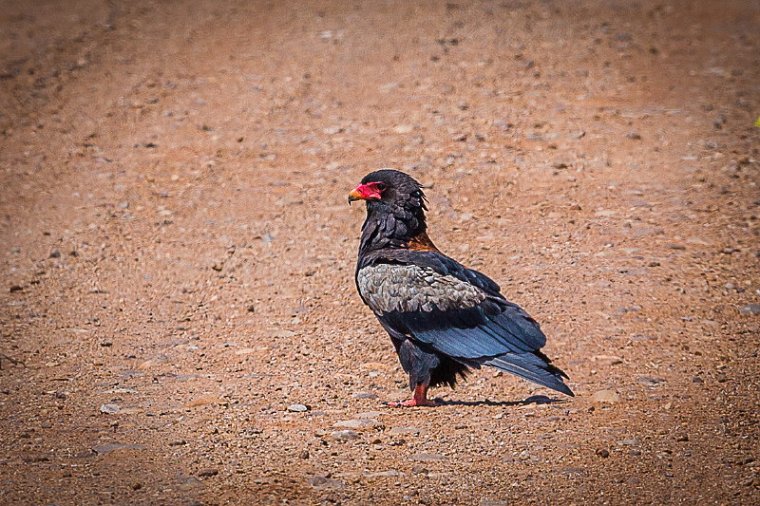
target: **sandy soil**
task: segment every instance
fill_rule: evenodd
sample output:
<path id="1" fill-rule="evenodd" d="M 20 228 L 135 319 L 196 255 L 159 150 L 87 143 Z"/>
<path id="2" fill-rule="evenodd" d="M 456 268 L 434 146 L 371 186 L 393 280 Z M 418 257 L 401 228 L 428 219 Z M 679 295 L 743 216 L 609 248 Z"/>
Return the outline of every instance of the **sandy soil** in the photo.
<path id="1" fill-rule="evenodd" d="M 448 504 L 490 506 L 513 504 L 755 504 L 760 503 L 758 390 L 760 386 L 760 192 L 758 188 L 760 91 L 760 8 L 756 2 L 562 1 L 426 2 L 112 2 L 93 0 L 0 3 L 0 504 Z M 390 409 L 382 402 L 407 397 L 406 381 L 387 337 L 354 292 L 353 271 L 363 207 L 346 205 L 346 195 L 366 172 L 385 166 L 399 167 L 429 185 L 431 236 L 442 250 L 498 280 L 506 294 L 538 318 L 551 339 L 545 351 L 569 374 L 577 397 L 569 400 L 512 377 L 482 370 L 460 388 L 433 391 L 447 404 L 435 409 Z"/>

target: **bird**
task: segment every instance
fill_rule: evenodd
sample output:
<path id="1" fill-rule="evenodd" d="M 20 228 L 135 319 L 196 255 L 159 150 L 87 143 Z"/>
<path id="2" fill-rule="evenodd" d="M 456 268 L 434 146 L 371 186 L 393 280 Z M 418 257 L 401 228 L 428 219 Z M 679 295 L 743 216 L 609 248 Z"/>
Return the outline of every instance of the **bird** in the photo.
<path id="1" fill-rule="evenodd" d="M 428 389 L 440 385 L 456 386 L 458 379 L 466 379 L 473 369 L 490 366 L 570 396 L 575 395 L 563 380 L 568 378 L 541 350 L 547 340 L 537 321 L 518 305 L 506 299 L 497 283 L 482 273 L 468 268 L 440 251 L 428 236 L 426 219 L 427 201 L 422 185 L 412 177 L 398 170 L 385 168 L 367 174 L 348 195 L 348 203 L 362 199 L 366 204 L 366 217 L 362 226 L 355 276 L 356 287 L 362 300 L 371 310 L 393 343 L 402 367 L 409 377 L 409 387 L 413 394 L 410 400 L 386 403 L 395 407 L 436 406 L 440 401 L 428 398 Z"/>

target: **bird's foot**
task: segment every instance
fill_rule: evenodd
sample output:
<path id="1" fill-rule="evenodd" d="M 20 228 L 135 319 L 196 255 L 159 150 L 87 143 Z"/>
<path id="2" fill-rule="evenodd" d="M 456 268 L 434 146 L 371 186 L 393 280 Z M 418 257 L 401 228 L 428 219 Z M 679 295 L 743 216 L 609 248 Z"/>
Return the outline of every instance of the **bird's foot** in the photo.
<path id="1" fill-rule="evenodd" d="M 433 407 L 439 404 L 436 399 L 427 399 L 428 383 L 418 383 L 414 390 L 414 395 L 412 399 L 404 401 L 392 402 L 388 402 L 387 405 L 391 407 L 411 407 L 422 406 Z"/>
<path id="2" fill-rule="evenodd" d="M 386 405 L 390 407 L 415 407 L 419 406 L 426 407 L 434 407 L 440 404 L 437 400 L 433 399 L 418 399 L 414 398 L 404 401 L 395 401 L 387 402 Z"/>

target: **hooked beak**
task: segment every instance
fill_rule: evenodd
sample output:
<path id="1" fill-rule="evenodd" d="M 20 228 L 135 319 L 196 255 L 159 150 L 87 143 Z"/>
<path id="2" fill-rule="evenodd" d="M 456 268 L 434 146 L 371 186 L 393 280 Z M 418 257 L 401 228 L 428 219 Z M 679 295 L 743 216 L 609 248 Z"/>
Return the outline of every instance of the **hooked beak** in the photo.
<path id="1" fill-rule="evenodd" d="M 364 198 L 362 194 L 359 190 L 359 186 L 357 188 L 351 191 L 348 195 L 348 200 L 349 206 L 353 201 L 365 199 Z"/>
<path id="2" fill-rule="evenodd" d="M 371 182 L 364 184 L 359 184 L 354 190 L 349 193 L 348 198 L 349 205 L 352 201 L 359 200 L 363 200 L 367 201 L 374 200 L 382 200 L 381 190 L 378 187 L 378 183 Z"/>

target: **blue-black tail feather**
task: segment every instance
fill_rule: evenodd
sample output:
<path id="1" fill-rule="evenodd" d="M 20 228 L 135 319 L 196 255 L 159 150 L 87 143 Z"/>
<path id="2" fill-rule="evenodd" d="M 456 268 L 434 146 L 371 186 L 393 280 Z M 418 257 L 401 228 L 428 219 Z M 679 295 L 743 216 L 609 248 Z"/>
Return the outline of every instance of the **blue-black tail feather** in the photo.
<path id="1" fill-rule="evenodd" d="M 563 371 L 550 363 L 542 353 L 538 352 L 537 354 L 530 353 L 522 354 L 507 354 L 496 357 L 486 359 L 480 364 L 491 366 L 504 371 L 509 372 L 525 379 L 560 392 L 570 396 L 575 396 L 571 389 L 564 383 L 562 378 L 567 376 Z"/>

